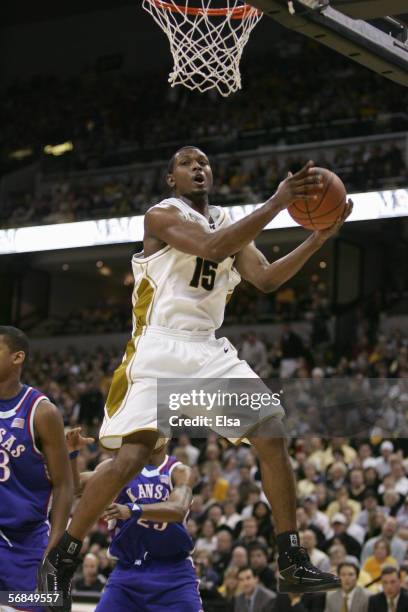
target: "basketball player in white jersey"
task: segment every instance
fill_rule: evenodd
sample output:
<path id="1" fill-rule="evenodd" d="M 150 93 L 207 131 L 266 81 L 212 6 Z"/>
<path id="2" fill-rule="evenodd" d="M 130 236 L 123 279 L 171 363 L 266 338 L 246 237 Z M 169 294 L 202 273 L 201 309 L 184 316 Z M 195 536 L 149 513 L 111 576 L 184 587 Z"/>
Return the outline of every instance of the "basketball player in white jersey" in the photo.
<path id="1" fill-rule="evenodd" d="M 162 444 L 157 427 L 157 378 L 258 378 L 245 361 L 240 361 L 234 348 L 225 338 L 215 339 L 214 332 L 223 322 L 226 298 L 242 277 L 264 292 L 271 292 L 295 275 L 305 263 L 339 228 L 352 209 L 352 202 L 348 203 L 344 214 L 331 229 L 312 233 L 303 243 L 284 257 L 270 264 L 252 242 L 275 216 L 297 199 L 304 198 L 313 201 L 322 189 L 322 178 L 311 161 L 299 173 L 291 174 L 280 184 L 276 193 L 256 210 L 233 224 L 223 209 L 208 203 L 213 180 L 208 157 L 198 148 L 188 146 L 178 150 L 170 161 L 167 182 L 174 195 L 149 209 L 145 216 L 144 250 L 132 258 L 135 281 L 133 300 L 133 332 L 121 365 L 115 372 L 106 405 L 100 440 L 105 447 L 119 450 L 107 470 L 93 476 L 60 543 L 45 559 L 42 572 L 54 574 L 56 587 L 62 582 L 58 577 L 69 570 L 80 550 L 82 540 L 93 524 L 126 484 L 140 472 L 154 447 Z M 263 477 L 263 487 L 273 510 L 279 553 L 279 589 L 285 592 L 322 591 L 339 588 L 338 578 L 323 572 L 312 566 L 305 550 L 300 547 L 296 524 L 296 496 L 294 479 L 288 455 L 283 427 L 279 424 L 284 411 L 277 405 L 273 419 L 274 434 L 269 437 L 252 432 L 248 437 L 257 450 Z"/>

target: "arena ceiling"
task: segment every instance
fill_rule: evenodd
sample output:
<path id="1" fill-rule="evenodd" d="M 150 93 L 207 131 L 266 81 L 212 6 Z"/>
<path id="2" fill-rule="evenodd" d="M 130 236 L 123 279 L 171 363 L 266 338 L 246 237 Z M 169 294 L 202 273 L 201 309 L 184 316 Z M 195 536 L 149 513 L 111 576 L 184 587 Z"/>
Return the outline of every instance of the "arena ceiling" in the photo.
<path id="1" fill-rule="evenodd" d="M 49 0 L 42 0 L 39 2 L 27 2 L 24 0 L 5 0 L 0 5 L 0 21 L 1 27 L 44 21 L 52 19 L 59 19 L 76 14 L 87 13 L 102 10 L 109 10 L 123 6 L 135 5 L 139 11 L 142 11 L 139 0 L 85 0 L 58 0 L 57 2 Z"/>
<path id="2" fill-rule="evenodd" d="M 54 19 L 58 19 L 77 14 L 86 13 L 102 10 L 110 10 L 120 7 L 133 5 L 140 14 L 144 14 L 140 0 L 85 0 L 61 0 L 57 2 L 50 0 L 43 0 L 37 3 L 20 0 L 6 0 L 0 4 L 0 27 L 29 23 Z M 407 0 L 328 0 L 331 5 L 346 14 L 355 18 L 369 19 L 385 14 L 398 16 L 408 23 L 408 13 L 403 13 Z"/>

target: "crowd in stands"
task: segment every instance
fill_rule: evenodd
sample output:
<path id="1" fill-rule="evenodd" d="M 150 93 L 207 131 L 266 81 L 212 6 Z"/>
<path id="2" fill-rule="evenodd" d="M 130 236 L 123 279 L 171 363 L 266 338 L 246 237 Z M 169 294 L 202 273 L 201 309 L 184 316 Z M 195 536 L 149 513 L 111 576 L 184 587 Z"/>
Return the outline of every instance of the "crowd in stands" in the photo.
<path id="1" fill-rule="evenodd" d="M 259 467 L 253 450 L 246 446 L 233 447 L 211 432 L 207 439 L 193 440 L 183 434 L 171 441 L 169 451 L 192 467 L 194 478 L 194 500 L 188 522 L 188 529 L 195 543 L 194 556 L 205 612 L 241 612 L 252 596 L 259 603 L 252 611 L 344 612 L 344 601 L 354 599 L 353 612 L 367 612 L 367 606 L 380 605 L 383 590 L 391 600 L 408 588 L 408 456 L 406 424 L 408 420 L 408 335 L 399 331 L 385 334 L 377 330 L 372 337 L 367 336 L 367 326 L 362 321 L 354 343 L 345 355 L 337 355 L 329 349 L 311 351 L 290 326 L 284 325 L 279 342 L 273 343 L 250 332 L 239 343 L 240 353 L 258 373 L 285 378 L 291 383 L 306 382 L 313 386 L 348 380 L 355 390 L 367 387 L 373 377 L 381 383 L 384 419 L 371 424 L 365 432 L 354 436 L 334 435 L 326 437 L 313 427 L 313 420 L 307 418 L 313 394 L 311 387 L 302 386 L 304 405 L 299 420 L 310 425 L 309 429 L 290 433 L 289 443 L 292 464 L 296 474 L 298 502 L 297 517 L 302 543 L 318 566 L 339 573 L 344 588 L 329 595 L 288 596 L 276 594 L 276 549 L 273 517 L 261 486 Z M 113 371 L 120 361 L 120 351 L 101 348 L 89 353 L 68 348 L 64 353 L 42 353 L 33 356 L 25 372 L 25 382 L 38 386 L 61 408 L 67 428 L 81 423 L 88 433 L 96 435 Z M 101 591 L 114 564 L 108 556 L 109 536 L 106 524 L 101 519 L 84 543 L 82 568 L 74 585 L 78 591 Z M 107 456 L 94 444 L 83 450 L 79 458 L 80 470 L 92 469 Z M 370 612 L 395 608 L 369 607 Z M 398 597 L 405 606 L 406 594 Z"/>
<path id="2" fill-rule="evenodd" d="M 0 206 L 0 227 L 5 227 L 139 214 L 166 194 L 164 186 L 164 167 L 136 170 L 126 175 L 113 175 L 102 181 L 87 177 L 78 183 L 69 179 L 69 171 L 122 165 L 140 161 L 167 160 L 178 146 L 190 143 L 201 146 L 209 153 L 235 152 L 229 161 L 214 163 L 214 202 L 235 204 L 261 201 L 272 193 L 289 168 L 296 171 L 307 159 L 307 153 L 286 160 L 277 156 L 255 159 L 250 165 L 243 163 L 239 152 L 254 150 L 260 145 L 297 144 L 343 137 L 405 131 L 408 127 L 408 115 L 404 112 L 407 93 L 404 89 L 318 45 L 303 39 L 290 45 L 276 45 L 267 56 L 244 63 L 244 88 L 227 101 L 213 94 L 199 95 L 182 88 L 169 89 L 165 75 L 148 75 L 143 78 L 121 74 L 105 77 L 89 72 L 75 79 L 65 80 L 40 77 L 29 83 L 16 83 L 0 96 L 0 115 L 3 128 L 0 137 L 0 172 L 7 172 L 13 151 L 34 150 L 30 160 L 41 155 L 45 145 L 72 142 L 74 151 L 56 158 L 46 155 L 48 165 L 68 178 L 56 182 L 52 188 L 38 188 L 36 193 L 13 193 L 3 197 Z M 406 185 L 408 169 L 401 146 L 391 143 L 367 145 L 355 150 L 341 145 L 330 160 L 323 153 L 317 162 L 338 172 L 346 184 L 349 192 Z M 328 81 L 326 77 L 328 72 L 334 76 Z"/>
<path id="3" fill-rule="evenodd" d="M 46 224 L 142 214 L 152 205 L 170 195 L 165 186 L 165 166 L 146 169 L 137 168 L 124 174 L 117 174 L 103 178 L 84 177 L 75 182 L 68 179 L 38 188 L 35 194 L 29 193 L 11 194 L 4 198 L 0 206 L 0 226 L 15 227 L 25 225 Z M 256 203 L 266 200 L 273 193 L 289 169 L 294 172 L 302 167 L 309 158 L 305 155 L 284 159 L 277 155 L 244 160 L 233 154 L 228 161 L 216 161 L 212 162 L 214 178 L 213 203 L 224 205 Z M 349 193 L 384 188 L 394 188 L 407 185 L 408 173 L 402 149 L 394 142 L 374 146 L 362 146 L 355 151 L 340 146 L 330 160 L 323 155 L 315 161 L 317 165 L 331 169 L 338 173 L 347 186 Z"/>
<path id="4" fill-rule="evenodd" d="M 16 82 L 0 96 L 1 129 L 0 148 L 3 161 L 15 150 L 31 147 L 40 152 L 45 145 L 70 141 L 74 144 L 73 167 L 84 169 L 133 162 L 130 149 L 136 149 L 136 160 L 148 151 L 156 160 L 158 149 L 194 141 L 212 143 L 212 150 L 244 148 L 249 149 L 248 142 L 298 143 L 337 137 L 406 129 L 408 119 L 405 113 L 407 94 L 403 88 L 323 47 L 304 38 L 282 43 L 278 36 L 263 57 L 245 57 L 243 64 L 243 90 L 225 100 L 213 92 L 203 95 L 191 92 L 182 87 L 170 88 L 165 73 L 139 76 L 120 74 L 99 75 L 89 71 L 76 78 L 65 80 L 54 77 L 38 77 L 27 83 Z"/>
<path id="5" fill-rule="evenodd" d="M 254 291 L 250 284 L 244 281 L 235 289 L 226 309 L 225 323 L 229 325 L 240 324 L 273 323 L 295 320 L 308 322 L 312 328 L 312 341 L 315 345 L 328 340 L 328 323 L 331 315 L 330 302 L 326 285 L 316 274 L 307 287 L 284 287 L 275 293 L 265 294 Z M 130 295 L 119 300 L 114 298 L 91 303 L 87 307 L 77 308 L 64 315 L 55 315 L 43 320 L 30 331 L 32 336 L 64 336 L 110 333 L 128 333 L 132 327 L 132 314 L 130 306 Z"/>

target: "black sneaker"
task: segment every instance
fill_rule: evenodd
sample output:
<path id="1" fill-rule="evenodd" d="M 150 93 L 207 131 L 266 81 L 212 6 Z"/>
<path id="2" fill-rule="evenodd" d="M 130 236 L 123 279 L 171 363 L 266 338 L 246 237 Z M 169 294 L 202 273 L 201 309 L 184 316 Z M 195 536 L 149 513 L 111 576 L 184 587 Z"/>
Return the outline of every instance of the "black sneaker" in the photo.
<path id="1" fill-rule="evenodd" d="M 56 610 L 63 612 L 71 612 L 72 601 L 71 596 L 71 586 L 72 578 L 79 563 L 78 558 L 73 558 L 57 546 L 51 550 L 42 562 L 39 568 L 37 577 L 38 581 L 37 588 L 38 592 L 53 595 L 57 593 L 62 593 L 63 599 L 62 605 L 54 606 L 49 604 L 44 608 L 48 612 Z"/>
<path id="2" fill-rule="evenodd" d="M 279 558 L 278 565 L 282 565 L 282 560 L 286 567 L 282 570 L 279 566 L 278 583 L 278 591 L 281 593 L 294 593 L 323 592 L 337 589 L 341 587 L 341 583 L 339 578 L 333 574 L 321 571 L 312 564 L 307 551 L 303 548 L 299 548 L 292 554 L 287 556 L 287 560 Z"/>

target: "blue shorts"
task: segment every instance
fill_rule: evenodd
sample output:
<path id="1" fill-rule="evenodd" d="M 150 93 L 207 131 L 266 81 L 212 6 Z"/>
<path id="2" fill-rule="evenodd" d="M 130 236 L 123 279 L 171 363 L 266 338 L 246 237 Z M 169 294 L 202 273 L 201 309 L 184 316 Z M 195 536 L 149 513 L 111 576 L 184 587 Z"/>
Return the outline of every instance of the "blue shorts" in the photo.
<path id="1" fill-rule="evenodd" d="M 2 530 L 0 530 L 0 591 L 24 591 L 35 592 L 37 585 L 37 571 L 43 557 L 48 541 L 48 528 L 42 524 L 40 528 L 31 532 L 19 533 Z M 45 612 L 44 608 L 21 605 L 10 605 L 12 608 L 29 612 Z"/>
<path id="2" fill-rule="evenodd" d="M 203 608 L 198 589 L 198 580 L 191 559 L 187 558 L 173 562 L 169 561 L 148 560 L 140 566 L 125 566 L 119 562 L 111 574 L 95 612 L 202 612 Z"/>

